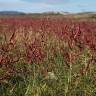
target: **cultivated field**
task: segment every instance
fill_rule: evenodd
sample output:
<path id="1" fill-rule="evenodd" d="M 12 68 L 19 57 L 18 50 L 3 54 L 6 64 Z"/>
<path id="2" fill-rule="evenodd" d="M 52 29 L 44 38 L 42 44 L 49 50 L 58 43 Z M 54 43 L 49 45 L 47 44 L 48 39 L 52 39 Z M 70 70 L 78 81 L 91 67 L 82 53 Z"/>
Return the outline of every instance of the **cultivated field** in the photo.
<path id="1" fill-rule="evenodd" d="M 87 18 L 70 18 L 65 17 L 61 16 L 42 16 L 38 17 L 24 16 L 0 16 L 0 96 L 96 96 L 96 18 L 89 17 Z"/>

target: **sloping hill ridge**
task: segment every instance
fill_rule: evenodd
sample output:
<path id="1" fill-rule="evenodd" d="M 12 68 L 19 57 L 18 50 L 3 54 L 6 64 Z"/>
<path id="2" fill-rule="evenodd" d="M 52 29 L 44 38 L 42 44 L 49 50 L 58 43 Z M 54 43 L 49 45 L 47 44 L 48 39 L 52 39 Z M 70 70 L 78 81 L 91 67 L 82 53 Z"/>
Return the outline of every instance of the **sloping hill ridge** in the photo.
<path id="1" fill-rule="evenodd" d="M 0 16 L 16 16 L 14 15 L 19 16 L 19 15 L 30 16 L 36 16 L 34 17 L 43 16 L 61 16 L 69 18 L 95 18 L 96 20 L 96 12 L 86 12 L 76 13 L 62 12 L 56 12 L 52 11 L 52 13 L 50 10 L 50 12 L 36 13 L 27 13 L 15 11 L 0 11 Z"/>
<path id="2" fill-rule="evenodd" d="M 26 13 L 15 11 L 0 11 L 0 15 L 24 15 Z"/>

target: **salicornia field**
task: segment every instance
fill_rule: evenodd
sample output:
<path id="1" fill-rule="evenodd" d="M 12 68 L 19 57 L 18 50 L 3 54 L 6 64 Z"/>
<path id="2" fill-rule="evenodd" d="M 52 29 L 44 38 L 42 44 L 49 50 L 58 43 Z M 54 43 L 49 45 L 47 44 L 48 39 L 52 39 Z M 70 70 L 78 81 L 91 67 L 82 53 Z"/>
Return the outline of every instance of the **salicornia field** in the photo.
<path id="1" fill-rule="evenodd" d="M 62 18 L 48 17 L 47 16 L 38 18 L 39 17 L 20 17 L 16 16 L 12 17 L 8 16 L 10 17 L 0 17 L 0 96 L 96 96 L 96 21 L 95 19 L 91 19 L 87 20 L 81 19 Z"/>

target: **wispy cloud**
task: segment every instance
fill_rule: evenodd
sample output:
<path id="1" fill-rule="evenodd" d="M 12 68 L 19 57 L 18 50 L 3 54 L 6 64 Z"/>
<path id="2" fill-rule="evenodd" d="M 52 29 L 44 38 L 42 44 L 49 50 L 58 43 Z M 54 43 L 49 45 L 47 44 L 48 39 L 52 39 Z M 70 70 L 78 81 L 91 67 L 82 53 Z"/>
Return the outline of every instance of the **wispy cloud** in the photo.
<path id="1" fill-rule="evenodd" d="M 40 11 L 46 9 L 50 9 L 52 6 L 49 4 L 47 4 L 43 2 L 39 2 L 35 3 L 37 2 L 32 2 L 32 3 L 21 0 L 13 0 L 15 1 L 11 0 L 6 0 L 8 1 L 4 0 L 2 1 L 0 0 L 0 10 L 15 10 L 16 12 L 16 10 L 20 11 L 29 12 L 37 12 L 39 10 Z"/>
<path id="2" fill-rule="evenodd" d="M 5 10 L 10 10 L 15 11 L 13 10 L 17 11 L 30 12 L 38 12 L 53 11 L 61 11 L 76 12 L 80 12 L 85 10 L 86 11 L 95 11 L 96 13 L 96 0 L 0 0 L 0 11 Z"/>
<path id="3" fill-rule="evenodd" d="M 33 2 L 37 3 L 41 3 L 52 4 L 63 4 L 68 2 L 70 0 L 21 0 L 24 1 L 29 2 L 33 3 Z"/>

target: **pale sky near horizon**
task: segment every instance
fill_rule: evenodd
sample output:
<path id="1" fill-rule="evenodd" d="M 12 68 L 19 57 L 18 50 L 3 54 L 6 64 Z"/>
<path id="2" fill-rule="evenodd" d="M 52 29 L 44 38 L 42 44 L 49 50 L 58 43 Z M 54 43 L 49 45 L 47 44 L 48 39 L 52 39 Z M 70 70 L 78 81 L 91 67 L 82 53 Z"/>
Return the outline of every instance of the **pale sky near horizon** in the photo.
<path id="1" fill-rule="evenodd" d="M 57 11 L 72 12 L 86 12 L 84 11 L 89 12 L 96 12 L 96 0 L 0 0 L 0 11 L 17 11 L 28 12 L 26 13 L 30 12 L 34 13 L 35 12 L 43 12 L 52 11 L 56 11 L 57 13 Z"/>

